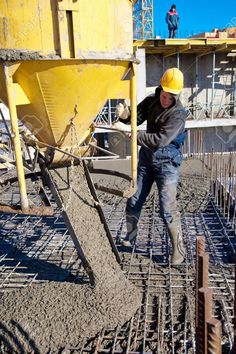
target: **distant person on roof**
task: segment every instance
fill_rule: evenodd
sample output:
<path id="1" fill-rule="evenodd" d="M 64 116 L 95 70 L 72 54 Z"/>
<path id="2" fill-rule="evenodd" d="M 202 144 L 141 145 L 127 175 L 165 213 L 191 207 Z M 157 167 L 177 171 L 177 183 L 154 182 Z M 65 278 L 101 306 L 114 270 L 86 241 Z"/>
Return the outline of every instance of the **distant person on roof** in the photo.
<path id="1" fill-rule="evenodd" d="M 169 34 L 169 38 L 175 38 L 176 36 L 177 31 L 179 24 L 179 16 L 177 11 L 176 10 L 176 5 L 173 4 L 168 12 L 167 11 L 166 17 L 166 21 L 168 25 Z"/>

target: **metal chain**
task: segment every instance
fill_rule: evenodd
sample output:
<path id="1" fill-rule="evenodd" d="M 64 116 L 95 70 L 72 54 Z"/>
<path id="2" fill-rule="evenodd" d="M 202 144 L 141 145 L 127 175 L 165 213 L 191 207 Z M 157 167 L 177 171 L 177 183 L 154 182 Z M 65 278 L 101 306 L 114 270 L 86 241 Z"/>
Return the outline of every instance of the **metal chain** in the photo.
<path id="1" fill-rule="evenodd" d="M 75 118 L 77 114 L 77 112 L 73 118 L 72 118 L 70 122 L 71 142 L 71 153 L 74 154 L 74 151 L 76 147 L 78 150 L 78 157 L 82 157 L 81 156 L 79 149 L 80 144 L 79 143 L 79 138 L 77 132 L 76 127 L 74 123 L 74 118 Z M 63 210 L 67 211 L 71 203 L 72 195 L 72 193 L 74 186 L 75 177 L 78 177 L 76 176 L 75 175 L 74 163 L 74 159 L 72 156 L 71 159 L 71 163 L 69 177 L 70 188 L 69 191 L 69 195 L 67 203 L 63 206 Z M 88 184 L 87 186 L 88 190 L 91 197 L 91 198 L 95 204 L 97 203 L 92 196 Z"/>
<path id="2" fill-rule="evenodd" d="M 71 203 L 72 193 L 72 192 L 74 185 L 75 174 L 74 165 L 74 159 L 72 156 L 70 160 L 71 164 L 70 166 L 69 181 L 70 187 L 69 191 L 69 195 L 68 200 L 65 206 L 64 205 L 64 209 L 66 212 Z M 76 128 L 73 121 L 76 115 L 71 119 L 70 123 L 71 141 L 71 153 L 74 154 L 75 146 L 79 147 L 79 141 L 77 133 Z M 79 157 L 81 157 L 80 154 Z"/>

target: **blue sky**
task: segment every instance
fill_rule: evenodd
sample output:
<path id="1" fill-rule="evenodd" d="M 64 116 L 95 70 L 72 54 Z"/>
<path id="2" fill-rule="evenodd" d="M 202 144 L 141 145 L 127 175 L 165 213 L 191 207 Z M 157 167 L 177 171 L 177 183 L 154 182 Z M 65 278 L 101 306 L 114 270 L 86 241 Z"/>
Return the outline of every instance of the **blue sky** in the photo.
<path id="1" fill-rule="evenodd" d="M 174 1 L 158 0 L 154 0 L 154 20 L 155 34 L 164 38 L 168 36 L 167 25 L 165 22 L 165 15 L 172 4 L 175 4 L 180 17 L 180 24 L 177 38 L 183 38 L 193 34 L 206 31 L 210 31 L 214 28 L 223 29 L 221 28 L 236 26 L 236 0 L 196 0 L 198 1 L 190 0 L 178 0 Z"/>

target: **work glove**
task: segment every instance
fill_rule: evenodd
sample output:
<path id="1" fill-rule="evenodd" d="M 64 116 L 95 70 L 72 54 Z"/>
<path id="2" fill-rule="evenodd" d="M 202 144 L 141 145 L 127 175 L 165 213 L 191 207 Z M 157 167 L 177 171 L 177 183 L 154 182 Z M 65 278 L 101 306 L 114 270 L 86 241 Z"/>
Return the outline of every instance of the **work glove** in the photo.
<path id="1" fill-rule="evenodd" d="M 128 119 L 128 118 L 130 114 L 129 108 L 128 107 L 126 103 L 122 104 L 123 103 L 119 103 L 116 107 L 116 109 L 115 114 L 118 119 L 120 118 L 124 120 Z"/>
<path id="2" fill-rule="evenodd" d="M 118 121 L 113 122 L 112 127 L 111 125 L 112 129 L 113 129 L 118 131 L 122 133 L 127 137 L 129 138 L 131 137 L 130 126 L 123 123 L 117 120 Z"/>
<path id="3" fill-rule="evenodd" d="M 112 129 L 122 132 L 124 132 L 125 133 L 130 131 L 130 126 L 123 123 L 117 120 L 118 121 L 113 122 L 111 128 L 112 126 Z"/>

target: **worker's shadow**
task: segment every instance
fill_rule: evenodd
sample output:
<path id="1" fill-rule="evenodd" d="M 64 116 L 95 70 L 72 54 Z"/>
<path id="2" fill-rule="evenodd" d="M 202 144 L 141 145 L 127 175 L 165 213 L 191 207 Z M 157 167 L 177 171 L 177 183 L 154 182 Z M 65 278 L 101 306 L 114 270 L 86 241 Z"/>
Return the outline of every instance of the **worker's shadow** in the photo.
<path id="1" fill-rule="evenodd" d="M 89 282 L 83 278 L 85 277 L 75 275 L 71 273 L 69 269 L 64 269 L 59 266 L 47 261 L 39 259 L 31 258 L 21 251 L 15 246 L 1 239 L 0 240 L 0 258 L 3 257 L 1 263 L 2 267 L 13 268 L 16 273 L 20 273 L 29 274 L 32 279 L 35 276 L 37 280 L 62 282 L 64 281 L 69 282 L 81 283 Z M 8 257 L 4 257 L 6 253 Z M 19 266 L 16 265 L 20 262 Z"/>
<path id="2" fill-rule="evenodd" d="M 17 321 L 11 320 L 9 324 L 6 324 L 0 321 L 0 353 L 9 354 L 20 354 L 29 353 L 40 354 L 40 350 L 38 349 L 36 344 L 27 331 L 27 330 L 22 327 Z"/>

